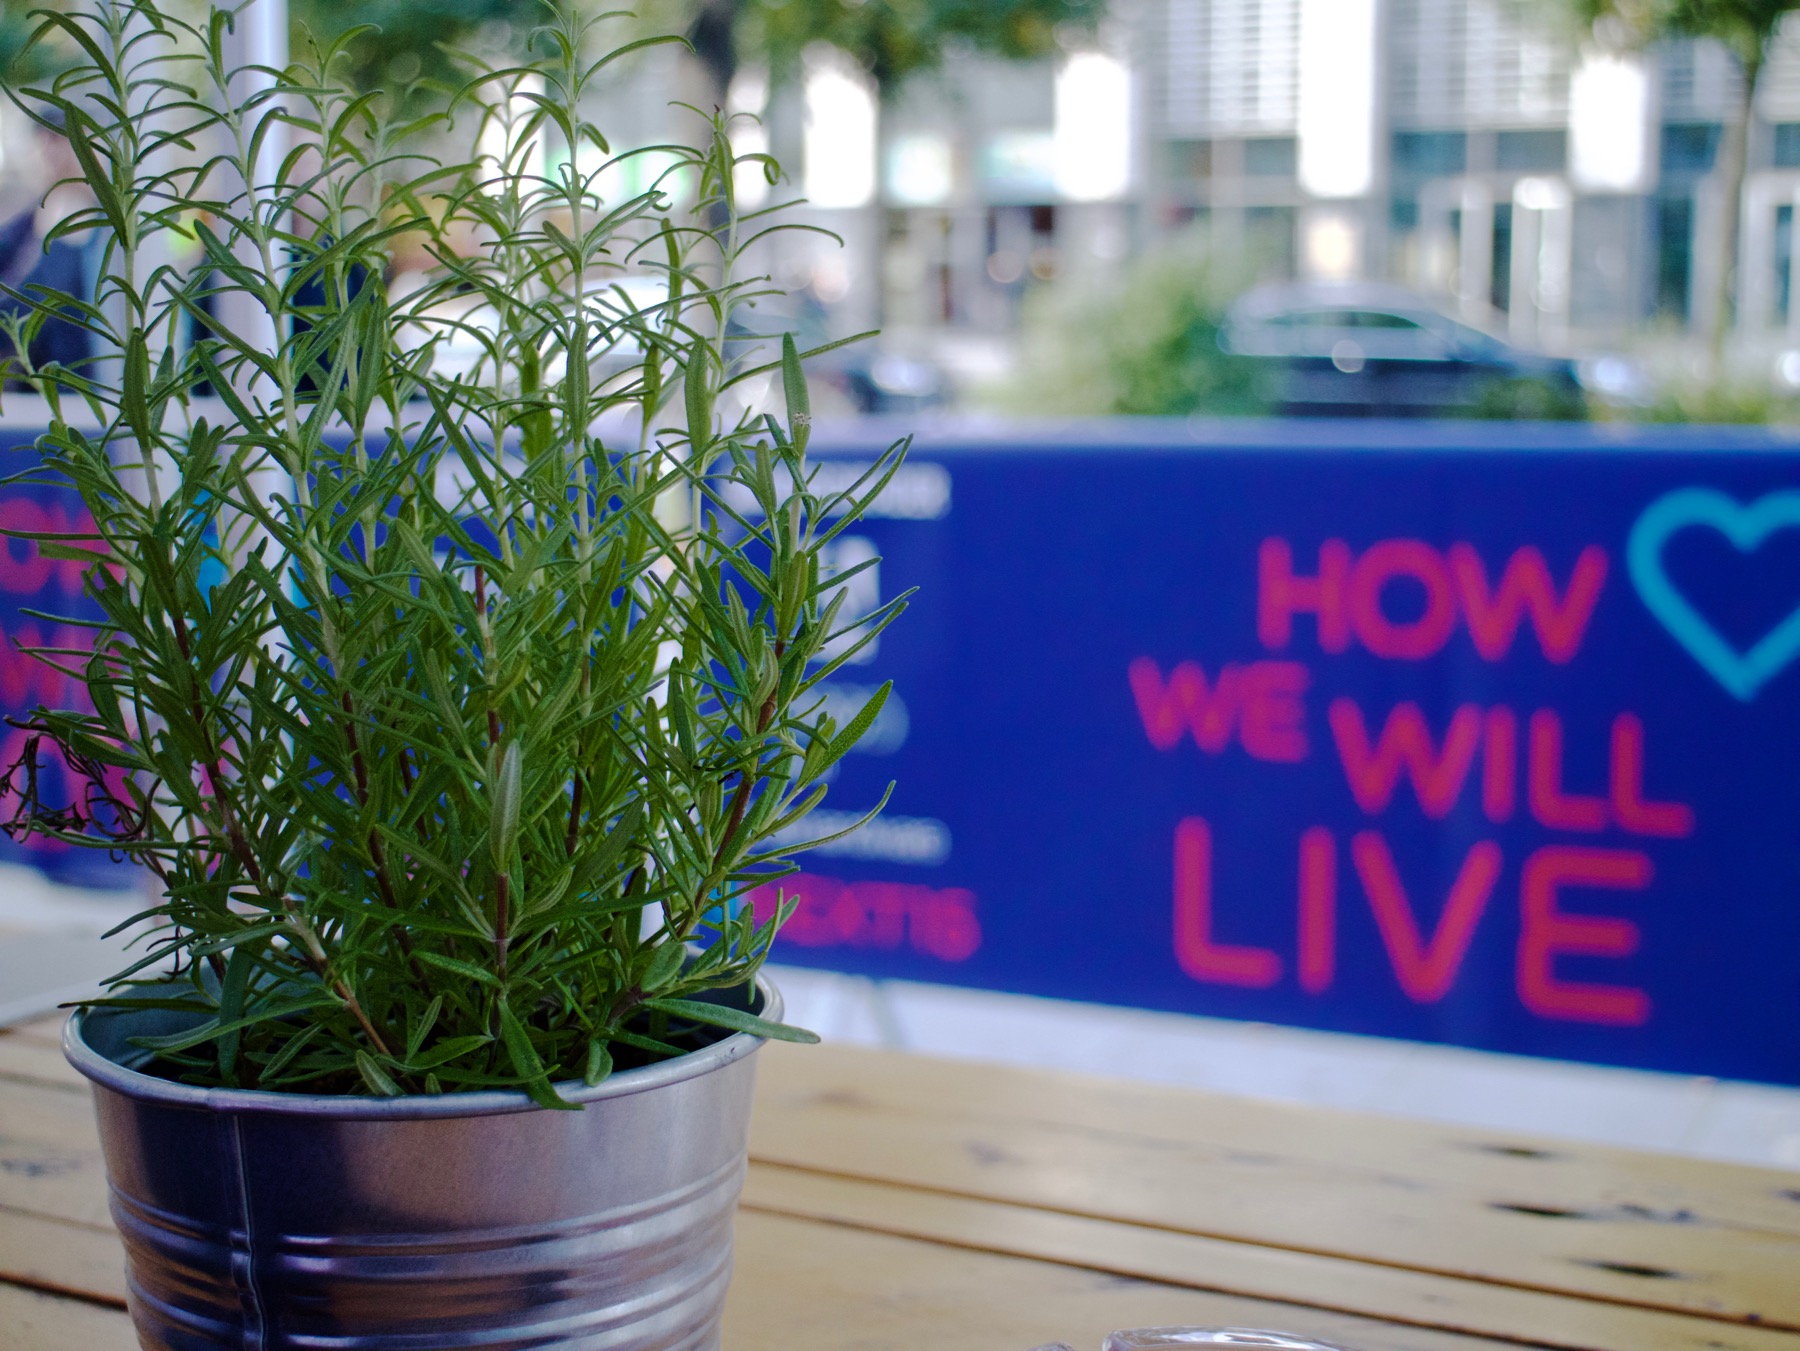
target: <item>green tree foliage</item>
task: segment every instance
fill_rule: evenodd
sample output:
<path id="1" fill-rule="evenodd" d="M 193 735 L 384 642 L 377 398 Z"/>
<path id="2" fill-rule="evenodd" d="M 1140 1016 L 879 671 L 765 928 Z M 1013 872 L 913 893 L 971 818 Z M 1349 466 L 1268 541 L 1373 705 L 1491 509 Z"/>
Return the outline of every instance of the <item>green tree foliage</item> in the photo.
<path id="1" fill-rule="evenodd" d="M 1011 59 L 1036 59 L 1055 51 L 1059 30 L 1090 29 L 1105 13 L 1105 0 L 712 0 L 729 14 L 739 55 L 765 61 L 778 76 L 791 72 L 800 53 L 811 43 L 824 42 L 848 52 L 884 86 L 895 86 L 909 74 L 938 65 L 945 51 L 958 45 Z"/>
<path id="2" fill-rule="evenodd" d="M 793 72 L 805 47 L 819 41 L 844 49 L 884 85 L 893 85 L 911 73 L 937 65 L 946 49 L 957 44 L 1010 58 L 1040 58 L 1054 49 L 1059 30 L 1091 28 L 1105 12 L 1105 0 L 647 0 L 641 8 L 652 23 L 684 29 L 719 91 L 728 87 L 739 60 L 760 60 L 779 77 Z M 511 24 L 520 33 L 536 18 L 526 0 L 366 0 L 351 6 L 332 0 L 290 0 L 292 19 L 322 38 L 333 38 L 355 23 L 376 26 L 353 47 L 353 75 L 363 85 L 392 75 L 445 74 L 448 70 L 439 46 L 468 43 L 486 25 Z"/>
<path id="3" fill-rule="evenodd" d="M 336 0 L 289 0 L 289 15 L 298 39 L 304 32 L 324 41 L 333 42 L 354 25 L 370 25 L 369 30 L 347 48 L 344 74 L 360 88 L 409 84 L 420 77 L 454 83 L 460 73 L 445 49 L 468 45 L 482 36 L 484 29 L 497 40 L 493 45 L 519 38 L 544 16 L 538 6 L 518 0 L 357 0 L 353 5 Z"/>
<path id="4" fill-rule="evenodd" d="M 1206 230 L 1193 230 L 1131 260 L 1119 274 L 1054 282 L 1027 297 L 1022 317 L 1020 369 L 993 394 L 998 407 L 1029 416 L 1101 417 L 1110 414 L 1255 414 L 1266 410 L 1253 385 L 1253 364 L 1219 349 L 1219 331 L 1229 304 L 1256 270 L 1231 250 L 1216 248 Z"/>
<path id="5" fill-rule="evenodd" d="M 1236 250 L 1217 248 L 1206 230 L 1195 229 L 1136 258 L 1118 274 L 1053 283 L 1029 296 L 1024 309 L 1020 369 L 994 396 L 999 406 L 1019 414 L 1050 416 L 1253 414 L 1267 410 L 1254 388 L 1253 363 L 1222 351 L 1218 339 L 1226 307 L 1256 271 Z"/>
<path id="6" fill-rule="evenodd" d="M 660 190 L 604 201 L 605 140 L 577 109 L 618 52 L 594 54 L 588 22 L 553 12 L 534 67 L 490 70 L 451 112 L 397 125 L 336 78 L 336 49 L 305 50 L 278 87 L 233 102 L 221 12 L 190 28 L 146 0 L 122 0 L 66 22 L 93 58 L 30 96 L 61 111 L 94 200 L 56 233 L 97 232 L 106 252 L 98 303 L 49 294 L 9 327 L 18 352 L 32 324 L 69 305 L 106 357 L 86 368 L 16 366 L 50 406 L 50 427 L 19 479 L 79 490 L 92 530 L 31 537 L 30 548 L 84 564 L 93 644 L 36 653 L 84 686 L 92 707 L 34 709 L 24 756 L 4 777 L 10 830 L 125 853 L 158 880 L 137 1002 L 187 1015 L 188 1029 L 137 1042 L 167 1072 L 197 1083 L 388 1095 L 513 1087 L 555 1106 L 557 1081 L 602 1079 L 619 1060 L 669 1056 L 722 1029 L 807 1038 L 754 1017 L 748 987 L 790 902 L 756 911 L 745 897 L 790 872 L 829 772 L 880 713 L 885 687 L 841 726 L 826 711 L 824 681 L 905 605 L 853 616 L 821 557 L 899 467 L 903 443 L 875 457 L 855 485 L 814 493 L 805 380 L 791 337 L 772 346 L 729 341 L 731 308 L 768 290 L 738 267 L 750 238 L 780 222 L 735 210 L 736 160 L 722 120 L 678 164 L 714 225 L 698 227 Z M 504 158 L 458 166 L 410 155 L 411 138 L 450 114 L 498 125 Z M 404 237 L 422 238 L 436 269 L 396 295 L 378 281 Z M 731 411 L 741 381 L 781 374 L 786 421 Z M 253 178 L 258 134 L 278 115 L 296 143 L 273 185 Z M 589 151 L 535 175 L 528 147 L 546 138 Z M 173 235 L 197 241 L 204 261 L 185 273 L 168 265 Z M 38 768 L 59 755 L 75 773 L 72 802 Z"/>
<path id="7" fill-rule="evenodd" d="M 58 4 L 52 0 L 0 0 L 0 87 L 15 89 L 49 78 L 74 60 L 75 50 L 73 44 L 58 40 L 60 35 L 52 31 L 34 44 L 33 36 L 42 26 L 41 10 L 67 8 L 66 1 Z"/>

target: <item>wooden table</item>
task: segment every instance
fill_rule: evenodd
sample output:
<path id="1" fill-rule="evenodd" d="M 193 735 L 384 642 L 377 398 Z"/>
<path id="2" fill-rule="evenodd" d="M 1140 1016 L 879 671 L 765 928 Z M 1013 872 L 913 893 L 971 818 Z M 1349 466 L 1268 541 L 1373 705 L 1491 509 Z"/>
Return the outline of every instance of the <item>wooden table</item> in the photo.
<path id="1" fill-rule="evenodd" d="M 1058 1338 L 1092 1351 L 1109 1328 L 1186 1323 L 1282 1327 L 1373 1351 L 1467 1351 L 1517 1345 L 1635 1351 L 1800 1351 L 1800 1175 L 1144 1086 L 843 1048 L 766 1048 L 725 1340 L 730 1351 L 1020 1351 Z M 12 1351 L 122 1351 L 135 1345 L 123 1309 L 122 1277 L 85 1087 L 63 1063 L 49 1022 L 0 1033 L 0 1344 Z"/>

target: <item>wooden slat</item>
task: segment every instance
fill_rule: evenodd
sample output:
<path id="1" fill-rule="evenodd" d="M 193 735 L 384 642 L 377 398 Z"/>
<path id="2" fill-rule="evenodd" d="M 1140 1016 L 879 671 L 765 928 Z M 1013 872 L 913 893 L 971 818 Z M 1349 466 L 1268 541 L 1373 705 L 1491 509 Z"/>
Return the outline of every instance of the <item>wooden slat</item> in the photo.
<path id="1" fill-rule="evenodd" d="M 8 1034 L 49 1044 L 60 1048 L 63 1026 L 69 1016 L 68 1011 L 58 1011 L 30 1021 L 16 1024 L 6 1030 Z"/>
<path id="2" fill-rule="evenodd" d="M 0 1283 L 0 1342 L 10 1351 L 138 1351 L 139 1344 L 124 1312 Z"/>
<path id="3" fill-rule="evenodd" d="M 0 1207 L 72 1223 L 109 1226 L 105 1173 L 90 1099 L 83 1093 L 27 1082 L 0 1083 Z"/>
<path id="4" fill-rule="evenodd" d="M 58 1044 L 35 1037 L 21 1035 L 14 1031 L 0 1031 L 0 1080 L 18 1080 L 66 1088 L 87 1095 L 89 1090 L 86 1081 L 69 1065 Z"/>
<path id="5" fill-rule="evenodd" d="M 1125 1326 L 1218 1325 L 1273 1327 L 1380 1351 L 1513 1351 L 1517 1344 L 1403 1326 L 1296 1306 L 1220 1295 L 1034 1261 L 771 1214 L 744 1212 L 738 1222 L 736 1272 L 727 1305 L 725 1343 L 735 1351 L 918 1351 L 1020 1351 L 1057 1338 L 1091 1351 L 1108 1330 Z M 0 1325 L 8 1351 L 120 1351 L 134 1346 L 122 1315 L 86 1302 L 55 1298 L 0 1282 Z"/>
<path id="6" fill-rule="evenodd" d="M 0 1209 L 0 1279 L 44 1290 L 76 1295 L 91 1301 L 106 1302 L 123 1309 L 125 1301 L 124 1254 L 118 1234 L 109 1226 L 75 1224 L 19 1211 Z"/>
<path id="7" fill-rule="evenodd" d="M 1256 1163 L 1258 1152 L 1327 1159 L 1334 1167 L 1381 1170 L 1404 1158 L 1407 1178 L 1436 1186 L 1517 1190 L 1551 1187 L 1566 1203 L 1597 1209 L 1630 1207 L 1711 1227 L 1757 1229 L 1800 1237 L 1800 1173 L 1538 1137 L 1034 1069 L 1022 1069 L 838 1046 L 812 1048 L 772 1045 L 760 1055 L 767 1096 L 841 1092 L 843 1079 L 893 1085 L 880 1099 L 910 1098 L 922 1086 L 936 1098 L 953 1098 L 966 1120 L 989 1116 L 1040 1118 L 1048 1125 L 1118 1138 L 1123 1143 L 1159 1151 L 1171 1147 L 1230 1153 L 1239 1163 Z"/>
<path id="8" fill-rule="evenodd" d="M 752 1166 L 743 1202 L 747 1209 L 831 1222 L 986 1252 L 999 1252 L 1125 1276 L 1480 1336 L 1509 1337 L 1537 1346 L 1596 1351 L 1800 1351 L 1800 1333 L 1721 1324 L 1715 1320 L 1526 1290 L 1053 1212 L 761 1164 Z"/>
<path id="9" fill-rule="evenodd" d="M 1800 1225 L 1800 1176 L 1587 1146 L 1521 1141 L 1497 1134 L 1054 1074 L 843 1048 L 765 1048 L 752 1146 L 753 1159 L 1141 1225 L 1725 1319 L 1800 1329 Z"/>
<path id="10" fill-rule="evenodd" d="M 1018 1351 L 1057 1338 L 1090 1351 L 1112 1327 L 1183 1324 L 1275 1327 L 1374 1351 L 1485 1351 L 1519 1344 L 1366 1318 L 1281 1302 L 1246 1298 L 995 1253 L 765 1212 L 745 1211 L 738 1220 L 737 1270 L 727 1308 L 726 1344 L 738 1351 L 919 1351 Z M 0 1283 L 0 1322 L 9 1351 L 102 1351 L 133 1346 L 121 1316 L 76 1300 L 46 1298 Z M 1622 1310 L 1616 1332 L 1637 1318 L 1637 1341 L 1583 1340 L 1576 1345 L 1650 1351 L 1681 1347 L 1738 1348 L 1792 1347 L 1795 1339 L 1743 1329 L 1699 1343 L 1664 1336 L 1682 1320 Z M 17 1219 L 0 1215 L 0 1242 Z M 964 1237 L 991 1244 L 997 1236 L 964 1232 Z M 1570 1327 L 1544 1345 L 1567 1345 Z M 983 1213 L 1002 1208 L 963 1201 Z M 1123 1238 L 1142 1238 L 1144 1231 L 1127 1229 Z M 39 1231 L 47 1247 L 59 1242 Z"/>
<path id="11" fill-rule="evenodd" d="M 1108 1330 L 1147 1326 L 1246 1326 L 1285 1330 L 1369 1351 L 1518 1351 L 1518 1344 L 1410 1327 L 1286 1304 L 1221 1295 L 1076 1268 L 762 1212 L 742 1211 L 737 1224 L 736 1271 L 727 1303 L 723 1342 L 730 1351 L 1021 1351 L 1060 1339 L 1080 1351 L 1096 1351 Z"/>
<path id="12" fill-rule="evenodd" d="M 1389 1319 L 1447 1325 L 1542 1344 L 1628 1349 L 1800 1348 L 1800 1339 L 1776 1330 L 1800 1283 L 1792 1237 L 1754 1211 L 1793 1176 L 1559 1144 L 1540 1153 L 1485 1135 L 1157 1090 L 1136 1097 L 1132 1086 L 827 1048 L 769 1048 L 761 1072 L 756 1140 L 754 1169 L 749 1203 L 803 1218 L 823 1261 L 837 1246 L 907 1236 L 918 1272 L 1005 1260 L 974 1249 L 1022 1254 L 1020 1272 L 1043 1266 L 1078 1284 L 1149 1276 L 1157 1299 L 1224 1299 L 1199 1290 L 1226 1285 L 1243 1297 L 1297 1301 Z M 120 1278 L 88 1096 L 82 1087 L 22 1069 L 0 1087 L 0 1276 L 117 1300 Z M 1651 1252 L 1686 1275 L 1657 1281 L 1584 1267 L 1558 1285 L 1539 1269 L 1574 1266 L 1552 1238 L 1566 1232 L 1593 1235 L 1592 1252 Z M 1600 1197 L 1611 1208 L 1601 1218 L 1556 1220 L 1488 1207 L 1492 1195 Z M 1683 1303 L 1626 1297 L 1634 1283 L 1678 1290 Z M 918 1325 L 894 1345 L 943 1344 L 935 1331 Z M 1071 1331 L 1052 1329 L 995 1345 L 1023 1348 Z M 1195 1320 L 1106 1314 L 1109 1325 Z M 739 1263 L 786 1260 L 745 1247 Z M 1712 1320 L 1763 1314 L 1762 1328 Z M 1649 1311 L 1660 1303 L 1711 1318 Z M 777 1217 L 745 1215 L 752 1228 Z M 1311 1318 L 1350 1318 L 1314 1309 Z"/>

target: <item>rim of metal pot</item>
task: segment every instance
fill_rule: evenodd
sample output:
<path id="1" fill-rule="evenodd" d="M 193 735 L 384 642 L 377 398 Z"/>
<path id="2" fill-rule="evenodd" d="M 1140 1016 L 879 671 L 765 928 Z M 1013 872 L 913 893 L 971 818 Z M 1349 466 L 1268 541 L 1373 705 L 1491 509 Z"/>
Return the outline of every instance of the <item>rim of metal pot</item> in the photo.
<path id="1" fill-rule="evenodd" d="M 177 1083 L 122 1066 L 91 1047 L 82 1034 L 84 1011 L 77 1011 L 64 1027 L 63 1052 L 75 1069 L 94 1082 L 137 1100 L 213 1112 L 241 1112 L 351 1120 L 414 1120 L 509 1114 L 543 1109 L 522 1092 L 488 1091 L 383 1098 L 357 1095 L 315 1095 L 251 1089 L 207 1088 Z M 704 1075 L 751 1054 L 765 1039 L 738 1031 L 710 1045 L 669 1060 L 614 1073 L 592 1088 L 577 1079 L 556 1084 L 557 1093 L 567 1102 L 578 1105 L 637 1094 Z M 784 1004 L 776 987 L 759 972 L 755 986 L 763 998 L 759 1016 L 779 1022 Z"/>

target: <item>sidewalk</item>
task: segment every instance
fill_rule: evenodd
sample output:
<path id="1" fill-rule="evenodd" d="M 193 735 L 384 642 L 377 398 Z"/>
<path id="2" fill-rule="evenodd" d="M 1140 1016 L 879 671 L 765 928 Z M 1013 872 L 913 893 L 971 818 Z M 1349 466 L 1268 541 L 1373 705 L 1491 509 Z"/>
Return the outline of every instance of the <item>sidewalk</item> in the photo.
<path id="1" fill-rule="evenodd" d="M 125 967 L 131 959 L 122 936 L 103 941 L 100 936 L 144 907 L 137 891 L 93 891 L 57 886 L 32 869 L 0 864 L 0 1024 L 42 1015 L 62 1003 L 95 993 L 99 981 Z"/>

